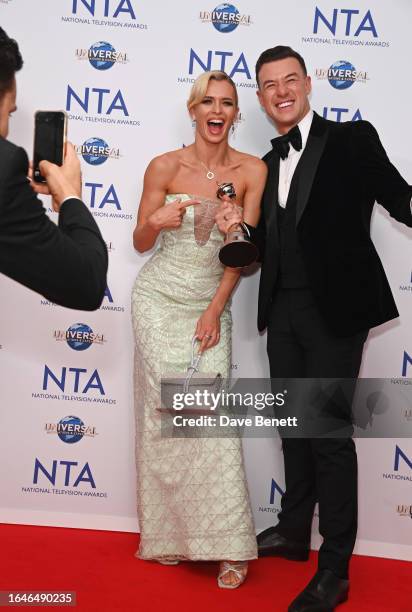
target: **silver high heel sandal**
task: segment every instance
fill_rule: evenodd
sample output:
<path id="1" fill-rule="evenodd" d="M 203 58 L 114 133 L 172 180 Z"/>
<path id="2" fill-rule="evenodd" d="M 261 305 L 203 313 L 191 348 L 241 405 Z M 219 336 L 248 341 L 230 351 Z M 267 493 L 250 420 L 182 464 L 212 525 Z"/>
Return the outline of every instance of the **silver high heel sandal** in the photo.
<path id="1" fill-rule="evenodd" d="M 175 565 L 179 564 L 180 560 L 171 558 L 164 557 L 166 558 L 159 558 L 155 560 L 158 562 L 164 565 Z"/>
<path id="2" fill-rule="evenodd" d="M 247 561 L 238 562 L 236 563 L 225 561 L 224 560 L 221 564 L 219 573 L 217 581 L 220 588 L 229 589 L 234 589 L 239 587 L 245 580 L 247 575 L 248 563 Z M 227 584 L 221 579 L 228 574 L 233 571 L 238 581 L 233 584 Z"/>

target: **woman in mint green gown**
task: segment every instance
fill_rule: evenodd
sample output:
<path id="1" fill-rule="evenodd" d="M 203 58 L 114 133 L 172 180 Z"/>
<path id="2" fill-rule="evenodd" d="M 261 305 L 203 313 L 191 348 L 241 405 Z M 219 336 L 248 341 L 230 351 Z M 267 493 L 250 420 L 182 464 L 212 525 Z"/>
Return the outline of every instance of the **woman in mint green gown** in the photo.
<path id="1" fill-rule="evenodd" d="M 139 558 L 164 562 L 220 560 L 219 587 L 236 588 L 245 580 L 248 561 L 257 557 L 256 539 L 244 467 L 240 438 L 167 438 L 161 436 L 160 381 L 163 372 L 184 372 L 190 360 L 192 336 L 197 335 L 202 353 L 201 371 L 218 372 L 229 378 L 231 365 L 231 327 L 230 297 L 240 275 L 239 269 L 226 268 L 219 262 L 218 253 L 224 238 L 213 221 L 219 205 L 216 195 L 217 182 L 234 182 L 238 205 L 243 207 L 245 221 L 256 226 L 266 175 L 266 165 L 258 159 L 235 150 L 228 143 L 229 130 L 236 120 L 238 109 L 236 87 L 225 73 L 215 71 L 203 74 L 194 84 L 188 103 L 189 112 L 195 123 L 195 142 L 190 146 L 164 154 L 152 160 L 147 168 L 136 228 L 133 235 L 135 248 L 141 252 L 150 250 L 158 240 L 158 247 L 139 272 L 132 293 L 132 311 L 135 340 L 135 385 L 137 488 L 140 535 Z"/>

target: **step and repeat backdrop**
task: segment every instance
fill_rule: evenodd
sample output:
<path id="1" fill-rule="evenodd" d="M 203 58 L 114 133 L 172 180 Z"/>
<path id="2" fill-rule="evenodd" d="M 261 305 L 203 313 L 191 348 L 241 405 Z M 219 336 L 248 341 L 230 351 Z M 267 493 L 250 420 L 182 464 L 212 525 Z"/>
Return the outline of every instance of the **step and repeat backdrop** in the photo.
<path id="1" fill-rule="evenodd" d="M 254 64 L 261 51 L 276 44 L 289 44 L 304 56 L 313 82 L 312 106 L 319 114 L 334 121 L 370 120 L 376 127 L 391 159 L 407 180 L 412 181 L 410 100 L 412 95 L 410 75 L 412 5 L 409 0 L 340 2 L 333 0 L 275 2 L 238 0 L 233 4 L 201 0 L 158 1 L 140 0 L 0 0 L 0 25 L 19 42 L 25 64 L 18 76 L 18 110 L 11 120 L 10 139 L 32 151 L 33 115 L 37 109 L 64 109 L 69 117 L 69 138 L 74 144 L 83 165 L 84 200 L 100 227 L 109 249 L 110 264 L 106 294 L 99 312 L 88 313 L 61 308 L 5 278 L 0 278 L 2 316 L 0 324 L 0 432 L 0 518 L 2 522 L 132 531 L 138 531 L 135 502 L 134 425 L 132 385 L 134 359 L 129 297 L 135 276 L 147 257 L 134 252 L 132 238 L 145 168 L 154 155 L 191 143 L 194 133 L 185 107 L 192 81 L 206 69 L 224 69 L 238 85 L 241 116 L 231 144 L 239 149 L 261 156 L 270 148 L 270 139 L 277 135 L 257 103 Z M 360 475 L 360 517 L 357 553 L 412 559 L 412 440 L 402 439 L 358 440 Z M 412 376 L 412 232 L 393 221 L 380 206 L 375 207 L 371 233 L 386 270 L 400 311 L 400 319 L 372 331 L 365 349 L 362 377 L 391 377 L 394 384 L 407 384 Z M 245 439 L 245 454 L 257 531 L 276 522 L 284 486 L 282 457 L 279 439 Z M 264 336 L 256 332 L 256 308 L 259 271 L 244 276 L 233 299 L 233 375 L 262 378 L 268 375 Z M 412 418 L 411 406 L 406 401 L 390 408 L 407 427 Z M 52 219 L 57 220 L 46 197 L 43 202 Z M 319 544 L 315 517 L 313 544 Z M 346 181 L 345 166 L 341 166 L 340 181 Z"/>

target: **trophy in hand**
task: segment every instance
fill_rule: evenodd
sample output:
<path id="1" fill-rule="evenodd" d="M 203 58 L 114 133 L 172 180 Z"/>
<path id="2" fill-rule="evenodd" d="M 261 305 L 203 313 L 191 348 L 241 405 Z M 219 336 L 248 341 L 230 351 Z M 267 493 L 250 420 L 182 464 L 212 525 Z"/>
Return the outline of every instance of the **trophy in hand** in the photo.
<path id="1" fill-rule="evenodd" d="M 258 248 L 253 244 L 245 233 L 250 234 L 244 224 L 235 224 L 228 229 L 223 247 L 219 250 L 219 259 L 224 266 L 231 267 L 242 267 L 247 266 L 256 261 L 258 254 Z M 220 200 L 224 195 L 232 199 L 236 197 L 236 194 L 233 183 L 228 182 L 218 184 L 217 196 Z"/>

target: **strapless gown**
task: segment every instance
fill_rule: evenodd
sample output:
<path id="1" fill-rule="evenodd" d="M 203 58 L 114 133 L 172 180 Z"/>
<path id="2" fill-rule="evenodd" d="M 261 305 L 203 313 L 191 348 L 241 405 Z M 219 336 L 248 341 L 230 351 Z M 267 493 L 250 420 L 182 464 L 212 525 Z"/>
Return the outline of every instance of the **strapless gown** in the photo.
<path id="1" fill-rule="evenodd" d="M 135 282 L 132 295 L 132 314 L 135 339 L 135 388 L 137 491 L 137 507 L 140 530 L 140 545 L 137 557 L 144 559 L 159 559 L 170 556 L 190 560 L 249 560 L 257 557 L 256 539 L 245 474 L 240 438 L 161 438 L 161 414 L 156 408 L 160 403 L 160 377 L 165 372 L 184 372 L 190 360 L 191 344 L 197 321 L 209 304 L 221 279 L 224 269 L 217 256 L 222 243 L 222 236 L 213 220 L 218 203 L 201 197 L 201 205 L 187 207 L 180 229 L 162 231 L 158 249 L 142 268 Z M 231 323 L 230 303 L 221 315 L 221 335 L 219 344 L 203 353 L 200 371 L 217 372 L 229 378 L 231 359 Z M 178 197 L 184 200 L 194 197 L 187 194 L 168 194 L 166 205 Z"/>

